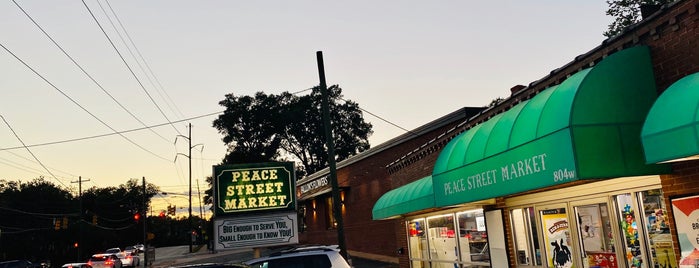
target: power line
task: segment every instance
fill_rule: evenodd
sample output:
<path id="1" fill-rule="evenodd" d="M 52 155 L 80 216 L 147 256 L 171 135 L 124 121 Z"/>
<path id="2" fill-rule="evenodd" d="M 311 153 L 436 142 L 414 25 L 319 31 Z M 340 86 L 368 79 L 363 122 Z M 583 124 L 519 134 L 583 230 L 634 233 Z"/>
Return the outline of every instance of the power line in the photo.
<path id="1" fill-rule="evenodd" d="M 1 43 L 0 42 L 0 47 L 1 47 L 10 54 L 14 57 L 26 67 L 38 76 L 44 81 L 59 92 L 84 111 L 114 132 L 122 137 L 131 143 L 145 151 L 157 157 L 167 161 L 171 161 L 168 159 L 158 155 L 151 151 L 138 144 L 122 134 L 117 131 L 108 124 L 95 115 L 85 108 L 80 104 L 69 96 L 39 73 Z"/>
<path id="2" fill-rule="evenodd" d="M 158 88 L 164 93 L 166 98 L 164 98 L 165 102 L 173 113 L 177 112 L 181 118 L 185 116 L 180 110 L 176 104 L 171 98 L 156 75 L 155 74 L 143 55 L 142 54 L 131 37 L 114 10 L 108 0 L 105 0 L 109 8 L 116 19 L 121 28 L 132 45 L 147 69 L 159 87 L 153 86 L 157 90 Z M 174 106 L 174 110 L 169 106 L 170 102 Z M 148 80 L 153 84 L 153 81 Z"/>
<path id="3" fill-rule="evenodd" d="M 82 0 L 82 2 L 90 14 L 93 19 L 116 52 L 129 71 L 151 101 L 155 105 L 158 110 L 169 123 L 176 132 L 181 135 L 180 131 L 177 129 L 160 107 L 155 101 L 133 70 L 127 62 L 116 46 L 97 19 L 92 11 L 89 7 L 85 2 L 85 0 Z"/>
<path id="4" fill-rule="evenodd" d="M 27 147 L 34 147 L 52 145 L 80 141 L 98 138 L 110 136 L 115 135 L 122 135 L 126 133 L 137 131 L 173 124 L 169 122 L 144 127 L 122 131 L 116 131 L 109 133 L 91 136 L 58 141 L 42 143 L 38 144 L 27 145 Z M 180 120 L 172 122 L 177 123 L 191 120 L 206 117 L 223 113 L 224 112 L 220 111 L 193 117 L 187 118 Z M 25 147 L 7 147 L 5 148 L 0 148 L 0 151 L 20 149 Z M 171 160 L 165 159 L 169 162 Z"/>
<path id="5" fill-rule="evenodd" d="M 13 134 L 17 139 L 32 156 L 54 179 L 60 183 L 65 187 L 67 188 L 69 187 L 65 184 L 54 175 L 33 153 L 25 144 L 12 127 L 6 120 L 2 115 L 0 115 L 0 119 L 5 123 Z"/>
<path id="6" fill-rule="evenodd" d="M 111 94 L 91 75 L 61 46 L 48 33 L 35 21 L 33 17 L 28 14 L 15 0 L 12 0 L 15 4 L 34 24 L 64 55 L 94 83 L 98 87 L 110 98 L 120 107 L 130 115 L 137 121 L 146 127 L 146 124 L 142 120 L 135 115 L 120 102 Z M 170 141 L 158 133 L 151 129 L 152 132 L 166 141 Z"/>

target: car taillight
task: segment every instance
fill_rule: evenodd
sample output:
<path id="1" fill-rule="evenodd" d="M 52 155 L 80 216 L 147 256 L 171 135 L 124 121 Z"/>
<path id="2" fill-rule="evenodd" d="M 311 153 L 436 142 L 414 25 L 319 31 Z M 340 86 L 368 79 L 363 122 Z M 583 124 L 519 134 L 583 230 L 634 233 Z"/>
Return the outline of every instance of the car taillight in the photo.
<path id="1" fill-rule="evenodd" d="M 88 261 L 88 263 L 87 264 L 91 266 L 93 266 L 93 265 L 92 261 Z"/>
<path id="2" fill-rule="evenodd" d="M 105 263 L 107 265 L 112 265 L 113 263 L 113 261 L 111 260 L 106 260 Z"/>

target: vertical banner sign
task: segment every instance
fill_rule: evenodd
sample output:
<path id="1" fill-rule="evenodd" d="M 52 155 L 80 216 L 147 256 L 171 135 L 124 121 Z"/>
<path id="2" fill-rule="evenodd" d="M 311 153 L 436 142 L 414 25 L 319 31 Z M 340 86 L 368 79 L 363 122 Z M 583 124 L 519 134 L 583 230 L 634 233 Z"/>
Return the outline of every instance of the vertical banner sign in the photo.
<path id="1" fill-rule="evenodd" d="M 216 189 L 215 198 L 215 217 L 245 212 L 295 210 L 296 206 L 294 162 L 273 162 L 267 163 L 232 165 L 214 166 L 214 176 Z"/>
<path id="2" fill-rule="evenodd" d="M 692 196 L 688 197 L 678 198 L 671 200 L 674 216 L 674 221 L 676 225 L 678 238 L 681 251 L 680 267 L 697 267 L 699 264 L 699 196 Z"/>
<path id="3" fill-rule="evenodd" d="M 572 259 L 572 247 L 570 244 L 570 236 L 569 225 L 565 208 L 559 208 L 540 211 L 542 221 L 544 229 L 544 235 L 547 260 L 549 266 L 554 267 L 569 268 L 574 267 Z"/>

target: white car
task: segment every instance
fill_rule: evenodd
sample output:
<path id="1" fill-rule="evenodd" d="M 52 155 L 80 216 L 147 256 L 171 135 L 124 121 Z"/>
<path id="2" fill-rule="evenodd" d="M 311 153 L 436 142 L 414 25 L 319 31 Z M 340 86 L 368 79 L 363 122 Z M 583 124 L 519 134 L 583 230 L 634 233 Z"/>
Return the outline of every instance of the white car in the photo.
<path id="1" fill-rule="evenodd" d="M 115 254 L 121 261 L 123 267 L 135 267 L 139 265 L 140 263 L 140 259 L 138 254 L 132 251 L 123 251 L 119 248 L 110 248 L 105 251 L 105 253 L 111 254 Z"/>
<path id="2" fill-rule="evenodd" d="M 316 267 L 349 268 L 351 267 L 339 252 L 338 246 L 309 246 L 307 247 L 301 247 L 274 253 L 268 256 L 254 259 L 245 262 L 245 264 L 253 268 L 284 267 L 295 267 L 299 268 Z"/>
<path id="3" fill-rule="evenodd" d="M 106 254 L 96 254 L 91 257 L 88 262 L 89 265 L 94 268 L 122 268 L 122 263 L 120 259 L 115 255 L 117 254 L 108 253 L 104 253 Z"/>

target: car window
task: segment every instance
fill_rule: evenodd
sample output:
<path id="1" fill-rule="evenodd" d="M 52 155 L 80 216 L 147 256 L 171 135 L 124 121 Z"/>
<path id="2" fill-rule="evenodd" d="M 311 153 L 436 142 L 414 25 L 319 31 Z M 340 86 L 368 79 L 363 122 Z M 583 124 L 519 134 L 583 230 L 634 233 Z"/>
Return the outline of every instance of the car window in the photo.
<path id="1" fill-rule="evenodd" d="M 261 268 L 331 268 L 331 262 L 327 255 L 323 254 L 321 255 L 311 255 L 290 257 L 268 260 L 266 262 L 253 264 L 252 267 Z"/>

